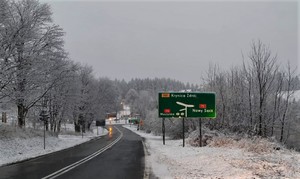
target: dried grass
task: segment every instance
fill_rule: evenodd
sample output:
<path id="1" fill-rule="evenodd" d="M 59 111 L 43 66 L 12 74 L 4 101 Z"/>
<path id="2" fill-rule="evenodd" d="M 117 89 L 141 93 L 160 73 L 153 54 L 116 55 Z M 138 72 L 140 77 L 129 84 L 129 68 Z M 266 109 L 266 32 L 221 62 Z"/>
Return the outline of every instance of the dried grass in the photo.
<path id="1" fill-rule="evenodd" d="M 263 139 L 258 138 L 254 139 L 253 141 L 253 139 L 249 141 L 249 138 L 247 141 L 247 139 L 240 142 L 238 143 L 240 144 L 239 147 L 242 148 L 246 149 L 248 152 L 259 153 L 259 154 L 266 153 L 270 153 L 275 150 L 274 149 L 276 145 L 275 144 L 270 142 L 266 139 Z"/>
<path id="2" fill-rule="evenodd" d="M 231 138 L 225 137 L 215 137 L 215 139 L 214 137 L 208 145 L 210 147 L 234 147 L 236 145 L 236 141 Z"/>
<path id="3" fill-rule="evenodd" d="M 271 142 L 266 139 L 260 138 L 255 138 L 251 139 L 247 138 L 239 139 L 234 139 L 230 137 L 214 137 L 208 145 L 208 146 L 213 147 L 220 147 L 235 148 L 239 148 L 244 149 L 244 150 L 249 152 L 261 154 L 266 153 L 270 153 L 275 150 L 274 149 L 276 145 L 276 144 Z"/>
<path id="4" fill-rule="evenodd" d="M 211 142 L 208 146 L 213 147 L 239 148 L 248 152 L 252 153 L 248 159 L 242 159 L 236 158 L 231 160 L 230 164 L 237 168 L 241 168 L 252 171 L 252 173 L 260 178 L 280 178 L 284 179 L 291 178 L 299 178 L 300 173 L 299 171 L 300 167 L 298 158 L 287 150 L 282 146 L 277 143 L 264 138 L 257 137 L 251 138 L 243 138 L 238 140 L 233 137 L 226 137 L 214 137 Z M 281 150 L 278 154 L 275 149 L 280 146 Z"/>

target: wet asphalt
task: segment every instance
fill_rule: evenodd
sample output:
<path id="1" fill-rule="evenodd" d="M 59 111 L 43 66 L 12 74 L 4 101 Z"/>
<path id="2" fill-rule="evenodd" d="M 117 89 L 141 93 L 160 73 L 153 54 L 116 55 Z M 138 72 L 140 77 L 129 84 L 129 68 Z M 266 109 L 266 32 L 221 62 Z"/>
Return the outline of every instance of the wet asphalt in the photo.
<path id="1" fill-rule="evenodd" d="M 6 166 L 0 167 L 0 178 L 27 179 L 43 178 L 52 174 L 65 167 L 77 162 L 93 153 L 102 149 L 111 144 L 123 133 L 122 138 L 113 146 L 97 156 L 82 164 L 71 169 L 56 177 L 62 179 L 103 179 L 139 179 L 144 178 L 145 161 L 144 160 L 144 151 L 141 137 L 121 126 L 115 125 L 116 126 L 111 126 L 112 130 L 108 135 L 69 149 L 57 152 L 33 159 L 26 161 Z M 121 132 L 121 133 L 116 129 L 117 127 Z"/>

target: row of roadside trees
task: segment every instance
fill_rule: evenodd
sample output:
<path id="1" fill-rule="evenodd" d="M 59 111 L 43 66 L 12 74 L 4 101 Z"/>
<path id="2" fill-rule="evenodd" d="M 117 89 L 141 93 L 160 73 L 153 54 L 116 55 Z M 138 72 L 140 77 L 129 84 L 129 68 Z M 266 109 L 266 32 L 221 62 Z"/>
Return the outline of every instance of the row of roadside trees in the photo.
<path id="1" fill-rule="evenodd" d="M 82 125 L 84 129 L 89 127 L 92 121 L 96 118 L 105 117 L 106 113 L 115 110 L 119 96 L 115 84 L 110 80 L 105 78 L 95 79 L 91 67 L 76 64 L 69 59 L 67 53 L 64 48 L 64 33 L 62 28 L 52 22 L 50 5 L 40 3 L 36 0 L 24 0 L 16 1 L 2 0 L 0 4 L 0 105 L 6 105 L 11 104 L 17 111 L 18 127 L 25 127 L 27 120 L 34 124 L 38 121 L 42 111 L 46 111 L 48 118 L 47 129 L 54 131 L 60 131 L 61 123 L 67 120 L 74 123 L 76 131 L 80 131 Z"/>
<path id="2" fill-rule="evenodd" d="M 133 113 L 140 113 L 144 119 L 147 111 L 156 107 L 156 92 L 164 90 L 173 90 L 177 91 L 185 88 L 185 84 L 171 79 L 134 79 L 128 82 L 115 80 L 115 82 L 107 78 L 95 78 L 91 67 L 86 66 L 74 63 L 69 57 L 64 48 L 64 33 L 62 28 L 53 23 L 51 10 L 49 5 L 41 3 L 36 0 L 24 0 L 16 1 L 4 0 L 0 2 L 0 73 L 0 107 L 7 106 L 17 111 L 17 123 L 19 127 L 30 126 L 34 127 L 42 122 L 40 121 L 41 115 L 47 119 L 46 128 L 54 132 L 59 132 L 63 123 L 72 122 L 74 125 L 75 131 L 79 132 L 89 128 L 93 120 L 105 118 L 107 113 L 116 112 L 121 109 L 121 103 L 125 98 L 126 103 L 131 105 Z"/>
<path id="3" fill-rule="evenodd" d="M 299 90 L 299 78 L 296 73 L 296 68 L 291 67 L 290 63 L 279 64 L 277 60 L 277 56 L 272 53 L 269 47 L 268 47 L 260 41 L 253 41 L 250 52 L 243 59 L 244 62 L 242 67 L 235 67 L 227 71 L 223 71 L 216 66 L 211 66 L 205 79 L 206 83 L 204 86 L 204 90 L 215 91 L 217 95 L 217 110 L 218 116 L 217 120 L 210 121 L 210 127 L 215 129 L 226 128 L 239 132 L 266 137 L 277 135 L 282 143 L 288 138 L 291 124 L 296 121 L 300 122 L 297 116 L 299 109 L 298 105 L 292 96 L 295 90 Z"/>

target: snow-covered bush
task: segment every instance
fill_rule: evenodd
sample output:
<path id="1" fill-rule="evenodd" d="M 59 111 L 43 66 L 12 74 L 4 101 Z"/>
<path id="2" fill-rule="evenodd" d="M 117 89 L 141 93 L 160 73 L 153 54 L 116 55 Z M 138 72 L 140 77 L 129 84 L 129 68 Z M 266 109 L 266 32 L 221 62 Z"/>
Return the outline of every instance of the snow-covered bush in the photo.
<path id="1" fill-rule="evenodd" d="M 158 112 L 156 108 L 155 110 L 151 111 L 148 112 L 144 123 L 144 130 L 146 131 L 150 131 L 155 135 L 161 135 L 162 133 L 162 120 L 164 119 L 158 118 Z M 175 139 L 182 138 L 182 119 L 165 119 L 165 130 L 166 136 L 170 137 L 171 139 Z M 187 125 L 185 131 L 187 131 L 188 126 Z"/>
<path id="2" fill-rule="evenodd" d="M 146 118 L 144 122 L 144 130 L 146 131 L 150 131 L 155 135 L 160 135 L 162 132 L 162 124 L 161 119 L 158 118 L 158 115 L 157 110 L 152 110 L 154 111 L 149 111 L 146 116 Z"/>

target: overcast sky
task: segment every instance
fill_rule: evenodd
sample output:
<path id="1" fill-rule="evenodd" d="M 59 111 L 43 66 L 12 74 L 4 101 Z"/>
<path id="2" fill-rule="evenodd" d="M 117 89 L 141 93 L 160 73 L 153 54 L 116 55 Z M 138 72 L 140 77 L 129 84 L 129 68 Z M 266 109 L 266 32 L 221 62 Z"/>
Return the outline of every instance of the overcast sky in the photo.
<path id="1" fill-rule="evenodd" d="M 101 2 L 94 1 L 90 2 L 74 1 L 47 1 L 52 7 L 54 23 L 60 25 L 66 33 L 65 46 L 72 60 L 88 64 L 93 67 L 96 76 L 130 80 L 131 78 L 164 77 L 179 80 L 183 82 L 200 83 L 201 76 L 207 72 L 210 63 L 215 63 L 225 70 L 242 63 L 242 53 L 247 57 L 252 41 L 259 39 L 271 48 L 273 55 L 277 54 L 279 62 L 283 65 L 289 60 L 295 66 L 300 63 L 298 56 L 298 10 L 299 5 L 296 1 L 292 2 L 279 1 L 273 2 L 262 1 L 258 2 L 242 1 L 220 1 L 162 2 Z"/>

